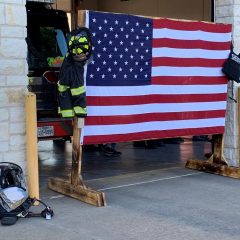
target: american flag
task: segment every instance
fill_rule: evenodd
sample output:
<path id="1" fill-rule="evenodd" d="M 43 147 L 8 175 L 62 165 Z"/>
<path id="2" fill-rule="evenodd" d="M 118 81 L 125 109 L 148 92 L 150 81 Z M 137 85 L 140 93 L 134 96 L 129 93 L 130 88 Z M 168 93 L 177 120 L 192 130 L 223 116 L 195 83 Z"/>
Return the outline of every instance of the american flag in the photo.
<path id="1" fill-rule="evenodd" d="M 87 65 L 86 74 L 87 102 L 87 110 L 88 114 L 82 133 L 81 144 L 92 144 L 112 142 L 122 142 L 147 139 L 156 139 L 185 136 L 215 134 L 224 132 L 227 93 L 227 79 L 222 72 L 222 66 L 229 54 L 231 38 L 231 25 L 209 23 L 197 21 L 188 21 L 158 18 L 154 19 L 123 14 L 118 14 L 87 11 L 86 25 L 92 33 L 94 46 L 93 53 L 93 61 Z"/>

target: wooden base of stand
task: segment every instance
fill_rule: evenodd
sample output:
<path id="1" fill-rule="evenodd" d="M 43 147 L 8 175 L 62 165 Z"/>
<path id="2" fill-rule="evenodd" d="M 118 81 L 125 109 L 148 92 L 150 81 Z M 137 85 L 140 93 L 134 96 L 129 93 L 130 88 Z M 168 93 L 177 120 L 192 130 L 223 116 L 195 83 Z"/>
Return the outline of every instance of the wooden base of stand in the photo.
<path id="1" fill-rule="evenodd" d="M 104 193 L 93 190 L 86 187 L 82 178 L 81 172 L 82 154 L 82 149 L 80 143 L 81 128 L 83 127 L 84 123 L 84 119 L 79 119 L 76 117 L 74 117 L 73 122 L 73 128 L 72 151 L 72 165 L 70 177 L 69 181 L 63 179 L 57 178 L 52 178 L 48 179 L 48 186 L 50 189 L 68 196 L 79 200 L 92 205 L 100 207 L 101 206 L 106 206 L 106 202 Z"/>
<path id="2" fill-rule="evenodd" d="M 195 170 L 204 171 L 210 173 L 224 176 L 233 178 L 240 179 L 240 168 L 228 166 L 226 161 L 223 156 L 222 152 L 223 148 L 223 139 L 222 135 L 215 135 L 213 136 L 213 140 L 214 146 L 213 153 L 209 159 L 204 161 L 205 160 L 188 160 L 185 166 L 187 168 L 193 169 Z"/>
<path id="3" fill-rule="evenodd" d="M 211 161 L 197 160 L 190 160 L 186 163 L 185 167 L 191 169 L 202 171 L 210 173 L 224 176 L 233 178 L 240 179 L 240 168 L 234 167 L 230 167 L 222 164 L 218 164 L 210 162 Z"/>
<path id="4" fill-rule="evenodd" d="M 103 192 L 99 192 L 85 187 L 86 186 L 77 185 L 75 186 L 68 181 L 58 178 L 50 178 L 48 181 L 48 186 L 50 189 L 63 194 L 74 198 L 89 204 L 100 207 L 102 206 L 106 206 L 105 195 Z"/>

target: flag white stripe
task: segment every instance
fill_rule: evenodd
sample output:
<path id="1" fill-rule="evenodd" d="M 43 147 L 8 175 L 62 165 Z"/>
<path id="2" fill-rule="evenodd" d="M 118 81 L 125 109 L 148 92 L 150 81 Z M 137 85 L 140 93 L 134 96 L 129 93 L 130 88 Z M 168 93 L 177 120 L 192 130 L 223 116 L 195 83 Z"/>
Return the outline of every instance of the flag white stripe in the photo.
<path id="1" fill-rule="evenodd" d="M 209 68 L 203 67 L 177 67 L 159 66 L 157 67 L 152 67 L 152 76 L 169 76 L 171 73 L 171 76 L 204 76 L 208 77 L 213 76 L 224 76 L 223 71 L 222 73 L 222 68 L 216 67 Z"/>
<path id="2" fill-rule="evenodd" d="M 100 96 L 98 97 L 105 96 L 136 96 L 154 94 L 178 94 L 182 95 L 187 94 L 207 94 L 226 93 L 227 89 L 227 84 L 220 84 L 218 85 L 155 85 L 133 86 L 87 86 L 87 96 Z"/>
<path id="3" fill-rule="evenodd" d="M 221 110 L 225 110 L 226 108 L 226 102 L 224 101 L 221 101 L 217 102 L 204 102 L 182 103 L 163 103 L 143 104 L 139 105 L 109 106 L 87 106 L 88 116 L 110 116 L 127 115 L 138 114 L 155 113 L 159 113 L 182 112 L 202 111 Z"/>
<path id="4" fill-rule="evenodd" d="M 185 30 L 187 31 L 181 30 L 176 30 L 164 28 L 160 29 L 153 29 L 153 38 L 168 38 L 172 39 L 189 40 L 199 40 L 217 42 L 227 42 L 231 41 L 231 35 L 228 33 L 214 33 L 202 31 L 201 30 L 193 31 Z"/>
<path id="5" fill-rule="evenodd" d="M 121 134 L 136 133 L 140 132 L 164 130 L 169 130 L 195 128 L 203 128 L 207 127 L 224 126 L 225 124 L 225 118 L 213 118 L 209 119 L 205 119 L 189 120 L 165 121 L 161 121 L 147 122 L 130 124 L 112 125 L 84 126 L 85 132 L 85 136 L 98 135 Z"/>
<path id="6" fill-rule="evenodd" d="M 161 47 L 157 48 L 153 48 L 152 51 L 152 57 L 163 57 L 182 58 L 190 58 L 194 59 L 195 58 L 199 58 L 206 59 L 206 61 L 209 59 L 224 59 L 228 58 L 229 52 L 231 51 L 227 50 L 215 50 L 195 49 L 184 49 L 174 48 Z"/>

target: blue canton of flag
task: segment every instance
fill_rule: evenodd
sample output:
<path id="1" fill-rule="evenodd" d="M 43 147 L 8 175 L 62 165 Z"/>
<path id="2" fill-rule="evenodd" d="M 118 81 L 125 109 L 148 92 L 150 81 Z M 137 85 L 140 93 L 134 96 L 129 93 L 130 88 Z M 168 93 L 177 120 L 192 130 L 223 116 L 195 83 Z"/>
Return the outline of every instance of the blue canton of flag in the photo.
<path id="1" fill-rule="evenodd" d="M 88 65 L 87 74 L 87 85 L 92 86 L 102 86 L 143 85 L 150 84 L 151 80 L 152 36 L 152 20 L 135 16 L 115 14 L 107 14 L 96 12 L 89 12 L 89 28 L 92 34 L 94 47 L 93 48 L 93 61 Z"/>

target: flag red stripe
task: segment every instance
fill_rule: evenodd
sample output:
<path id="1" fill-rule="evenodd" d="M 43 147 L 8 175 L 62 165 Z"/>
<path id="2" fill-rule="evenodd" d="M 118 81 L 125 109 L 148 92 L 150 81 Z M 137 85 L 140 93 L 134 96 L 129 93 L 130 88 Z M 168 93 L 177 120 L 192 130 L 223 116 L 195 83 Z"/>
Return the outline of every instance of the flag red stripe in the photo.
<path id="1" fill-rule="evenodd" d="M 122 115 L 114 116 L 88 116 L 85 121 L 86 126 L 87 125 L 98 125 L 98 124 L 102 125 L 123 124 L 128 124 L 145 122 L 156 121 L 165 121 L 184 120 L 197 119 L 218 118 L 225 117 L 225 110 L 215 110 L 211 111 L 205 111 L 185 112 L 159 113 L 137 114 L 129 116 L 128 115 L 120 116 Z"/>
<path id="2" fill-rule="evenodd" d="M 197 58 L 181 58 L 163 57 L 156 57 L 152 59 L 152 65 L 153 67 L 158 66 L 169 66 L 188 67 L 222 67 L 226 59 L 207 59 L 201 58 L 203 59 Z"/>
<path id="3" fill-rule="evenodd" d="M 162 39 L 155 38 L 157 39 L 153 39 L 152 46 L 153 48 L 162 47 L 174 48 L 185 49 L 196 49 L 215 50 L 229 50 L 230 46 L 230 42 L 215 42 L 199 40 L 182 40 L 166 38 L 160 38 Z"/>
<path id="4" fill-rule="evenodd" d="M 224 76 L 225 77 L 210 77 L 192 76 L 173 76 L 175 77 L 167 76 L 155 76 L 157 77 L 152 77 L 152 84 L 155 85 L 208 85 L 223 84 L 227 84 L 228 79 Z"/>
<path id="5" fill-rule="evenodd" d="M 154 19 L 153 22 L 153 28 L 164 28 L 177 30 L 190 31 L 194 31 L 201 30 L 205 32 L 220 33 L 227 33 L 231 32 L 232 28 L 233 27 L 229 24 L 218 24 L 210 23 L 195 21 L 188 21 L 178 20 L 168 19 L 164 19 L 158 20 L 160 19 Z"/>
<path id="6" fill-rule="evenodd" d="M 222 126 L 215 126 L 217 127 L 196 128 L 183 129 L 175 130 L 155 131 L 151 131 L 135 133 L 124 134 L 106 135 L 85 136 L 83 144 L 96 144 L 100 143 L 119 142 L 126 142 L 138 140 L 151 139 L 173 138 L 174 137 L 184 136 L 205 135 L 220 134 L 224 133 L 224 127 Z"/>
<path id="7" fill-rule="evenodd" d="M 87 106 L 109 106 L 130 105 L 148 104 L 153 103 L 179 103 L 200 102 L 209 102 L 222 101 L 226 101 L 227 95 L 226 93 L 220 93 L 216 94 L 182 94 L 170 95 L 164 94 L 154 95 L 132 96 L 105 96 L 101 97 L 89 96 L 87 98 Z"/>

